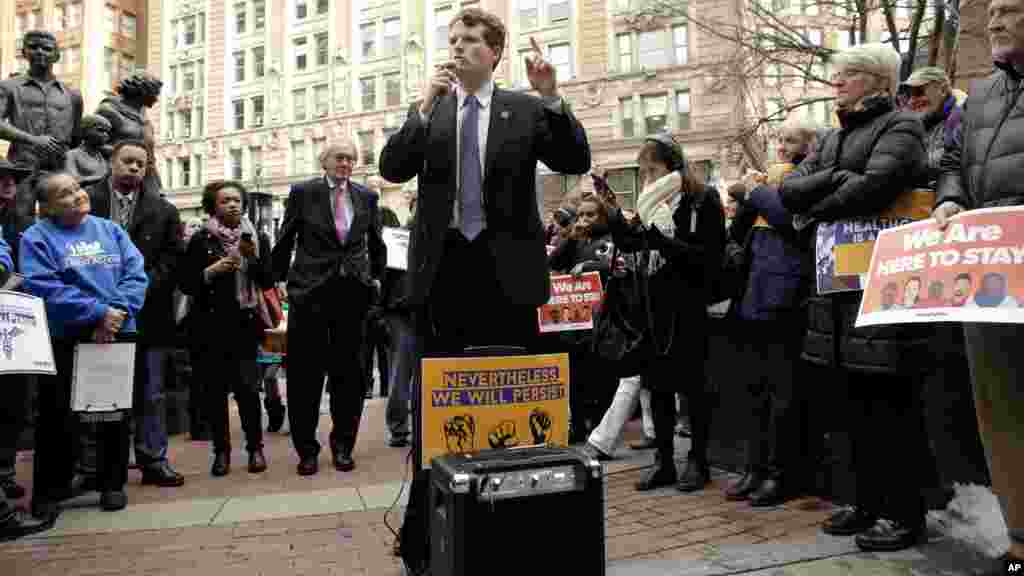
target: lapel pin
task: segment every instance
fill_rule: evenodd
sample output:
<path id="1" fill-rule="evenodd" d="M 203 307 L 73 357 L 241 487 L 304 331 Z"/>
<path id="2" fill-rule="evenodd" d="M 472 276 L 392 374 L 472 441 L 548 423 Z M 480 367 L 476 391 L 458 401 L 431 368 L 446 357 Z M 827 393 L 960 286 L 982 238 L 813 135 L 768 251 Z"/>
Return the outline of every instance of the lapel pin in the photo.
<path id="1" fill-rule="evenodd" d="M 507 120 L 509 118 L 509 114 L 507 110 L 503 110 L 502 112 L 501 110 L 500 116 L 503 120 Z"/>

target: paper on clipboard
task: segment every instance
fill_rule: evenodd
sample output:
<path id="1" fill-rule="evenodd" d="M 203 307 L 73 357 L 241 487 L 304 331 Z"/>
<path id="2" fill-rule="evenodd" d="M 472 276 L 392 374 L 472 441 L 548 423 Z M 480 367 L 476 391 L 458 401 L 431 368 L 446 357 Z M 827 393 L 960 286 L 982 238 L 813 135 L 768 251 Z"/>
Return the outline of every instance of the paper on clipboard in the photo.
<path id="1" fill-rule="evenodd" d="M 0 286 L 0 290 L 9 291 L 14 290 L 22 284 L 24 280 L 24 276 L 20 274 L 16 273 L 12 273 L 4 284 Z"/>
<path id="2" fill-rule="evenodd" d="M 382 235 L 387 251 L 387 267 L 399 270 L 407 270 L 407 265 L 409 238 L 409 231 L 404 229 L 389 227 L 384 227 L 382 230 Z"/>
<path id="3" fill-rule="evenodd" d="M 75 347 L 73 374 L 71 391 L 73 412 L 100 412 L 130 409 L 132 405 L 132 399 L 135 353 L 135 343 L 117 343 L 103 344 L 81 343 Z"/>

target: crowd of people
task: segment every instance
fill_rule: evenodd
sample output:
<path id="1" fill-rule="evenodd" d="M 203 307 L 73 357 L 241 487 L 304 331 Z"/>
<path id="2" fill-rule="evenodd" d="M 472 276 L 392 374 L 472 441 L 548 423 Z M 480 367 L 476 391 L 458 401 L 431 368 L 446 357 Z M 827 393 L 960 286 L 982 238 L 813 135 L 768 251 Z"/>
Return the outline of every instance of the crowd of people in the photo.
<path id="1" fill-rule="evenodd" d="M 214 477 L 231 473 L 228 394 L 238 403 L 250 474 L 266 471 L 256 355 L 267 320 L 267 291 L 286 284 L 288 349 L 287 415 L 300 476 L 319 472 L 317 429 L 325 376 L 330 397 L 332 465 L 341 472 L 355 469 L 353 451 L 370 380 L 370 344 L 387 352 L 377 361 L 389 389 L 387 421 L 392 446 L 408 446 L 415 363 L 420 357 L 459 354 L 476 345 L 513 344 L 529 351 L 568 351 L 572 381 L 570 439 L 601 460 L 612 459 L 624 425 L 641 403 L 646 447 L 654 448 L 654 462 L 635 488 L 643 491 L 672 486 L 689 493 L 709 487 L 712 391 L 708 375 L 708 304 L 728 298 L 751 416 L 744 429 L 746 471 L 723 495 L 756 507 L 775 505 L 806 491 L 798 411 L 808 398 L 807 366 L 818 365 L 846 384 L 853 395 L 844 410 L 853 443 L 854 502 L 823 523 L 826 534 L 851 535 L 864 550 L 898 550 L 919 544 L 925 532 L 925 489 L 936 466 L 924 425 L 924 368 L 940 360 L 959 375 L 965 401 L 972 386 L 979 431 L 1012 541 L 1007 558 L 1024 559 L 1024 478 L 1019 464 L 1022 360 L 1010 352 L 1024 334 L 1017 326 L 984 324 L 854 327 L 860 292 L 819 294 L 813 282 L 816 225 L 881 215 L 904 192 L 927 187 L 937 195 L 933 214 L 940 228 L 962 210 L 1021 203 L 1022 117 L 1016 105 L 1024 85 L 1024 30 L 1020 0 L 993 0 L 990 13 L 995 72 L 970 91 L 965 107 L 943 70 L 927 66 L 900 82 L 901 57 L 887 44 L 862 44 L 839 51 L 830 62 L 839 127 L 827 130 L 792 119 L 779 134 L 778 163 L 764 173 L 750 171 L 723 194 L 700 179 L 678 141 L 668 134 L 647 135 L 636 159 L 643 185 L 634 210 L 621 207 L 601 174 L 593 174 L 593 189 L 552 213 L 547 235 L 536 207 L 536 161 L 565 174 L 587 174 L 592 168 L 587 134 L 558 90 L 555 71 L 535 42 L 526 60 L 527 76 L 540 98 L 495 87 L 492 76 L 504 49 L 505 27 L 497 17 L 474 7 L 460 11 L 448 26 L 452 61 L 439 64 L 405 123 L 380 153 L 381 175 L 394 183 L 419 178 L 407 272 L 387 270 L 382 225 L 395 225 L 374 193 L 350 179 L 358 152 L 349 140 L 329 146 L 320 157 L 323 175 L 292 187 L 276 242 L 248 220 L 248 190 L 238 181 L 207 184 L 201 205 L 209 218 L 185 240 L 178 212 L 153 186 L 146 142 L 126 138 L 113 147 L 110 174 L 84 189 L 79 177 L 60 170 L 34 174 L 12 163 L 0 163 L 0 202 L 11 207 L 18 182 L 30 177 L 40 219 L 4 229 L 0 270 L 24 275 L 24 290 L 45 299 L 58 374 L 39 378 L 31 516 L 0 500 L 0 537 L 14 537 L 54 525 L 62 501 L 88 487 L 100 491 L 103 510 L 124 509 L 131 420 L 144 483 L 178 487 L 185 481 L 166 461 L 166 429 L 160 416 L 165 350 L 176 326 L 175 290 L 189 297 L 194 372 L 212 439 Z M 619 365 L 598 351 L 598 331 L 573 331 L 539 337 L 536 311 L 550 296 L 550 274 L 598 272 L 603 281 L 641 275 L 648 314 L 643 363 Z M 73 349 L 82 342 L 136 342 L 140 359 L 133 415 L 113 413 L 82 428 L 69 403 Z M 424 473 L 416 472 L 399 550 L 407 564 L 421 564 L 429 554 Z M 683 471 L 676 470 L 677 395 L 684 399 L 690 448 Z M 8 498 L 20 493 L 0 453 L 0 481 Z M 95 446 L 93 477 L 76 474 L 76 465 Z M 495 114 L 530 121 L 495 123 Z M 736 282 L 723 283 L 731 266 Z"/>

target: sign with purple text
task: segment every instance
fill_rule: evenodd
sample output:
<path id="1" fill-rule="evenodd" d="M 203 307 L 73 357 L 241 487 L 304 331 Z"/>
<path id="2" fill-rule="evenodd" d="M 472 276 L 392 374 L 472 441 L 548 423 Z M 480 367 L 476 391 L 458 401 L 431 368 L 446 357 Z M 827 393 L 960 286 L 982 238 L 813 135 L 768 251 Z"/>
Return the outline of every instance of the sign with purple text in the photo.
<path id="1" fill-rule="evenodd" d="M 22 293 L 10 291 L 0 291 L 0 374 L 56 374 L 56 369 L 44 302 L 41 298 Z"/>
<path id="2" fill-rule="evenodd" d="M 432 458 L 445 454 L 543 444 L 567 446 L 569 426 L 569 361 L 567 353 L 546 355 L 463 358 L 427 358 L 422 361 L 421 431 L 422 466 L 429 469 Z"/>
<path id="3" fill-rule="evenodd" d="M 954 217 L 946 230 L 939 230 L 933 219 L 886 230 L 879 234 L 871 261 L 868 279 L 856 325 L 865 326 L 884 324 L 940 322 L 946 321 L 1006 323 L 1024 323 L 1024 207 L 1002 207 L 968 211 Z"/>

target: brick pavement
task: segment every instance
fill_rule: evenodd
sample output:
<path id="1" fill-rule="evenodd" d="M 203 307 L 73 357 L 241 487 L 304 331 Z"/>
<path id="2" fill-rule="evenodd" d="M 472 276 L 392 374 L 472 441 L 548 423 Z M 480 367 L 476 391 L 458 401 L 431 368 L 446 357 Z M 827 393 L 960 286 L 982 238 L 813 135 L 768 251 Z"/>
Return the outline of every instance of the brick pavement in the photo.
<path id="1" fill-rule="evenodd" d="M 266 520 L 233 524 L 95 534 L 38 537 L 0 546 L 0 575 L 37 575 L 166 574 L 195 575 L 330 574 L 396 576 L 402 573 L 398 561 L 389 553 L 393 535 L 384 523 L 384 509 Z M 814 499 L 798 500 L 774 509 L 754 510 L 744 504 L 725 501 L 722 493 L 731 476 L 717 472 L 710 488 L 698 494 L 684 495 L 671 488 L 647 493 L 637 493 L 632 486 L 642 473 L 636 462 L 647 463 L 649 455 L 621 451 L 633 460 L 608 465 L 607 556 L 612 565 L 645 560 L 664 560 L 674 567 L 709 559 L 722 547 L 754 544 L 808 542 L 817 537 L 817 526 L 831 507 Z M 294 473 L 295 458 L 286 435 L 272 434 L 266 438 L 270 469 L 265 475 L 246 474 L 244 454 L 236 441 L 235 468 L 227 478 L 212 478 L 209 474 L 209 446 L 179 437 L 172 439 L 172 461 L 187 477 L 187 485 L 177 490 L 138 486 L 138 472 L 132 472 L 128 491 L 129 506 L 160 501 L 189 506 L 189 500 L 225 496 L 280 494 L 285 496 L 317 490 L 401 481 L 405 451 L 386 447 L 383 415 L 384 405 L 380 399 L 368 402 L 355 455 L 359 467 L 352 474 L 337 473 L 328 464 L 329 452 L 322 453 L 320 475 L 301 479 Z M 18 468 L 19 480 L 28 484 L 31 469 L 24 453 Z M 627 426 L 627 440 L 641 437 L 637 421 Z M 397 530 L 403 511 L 399 508 L 388 517 Z M 321 438 L 329 432 L 329 416 L 321 419 Z M 233 438 L 241 438 L 237 417 L 233 419 Z"/>

